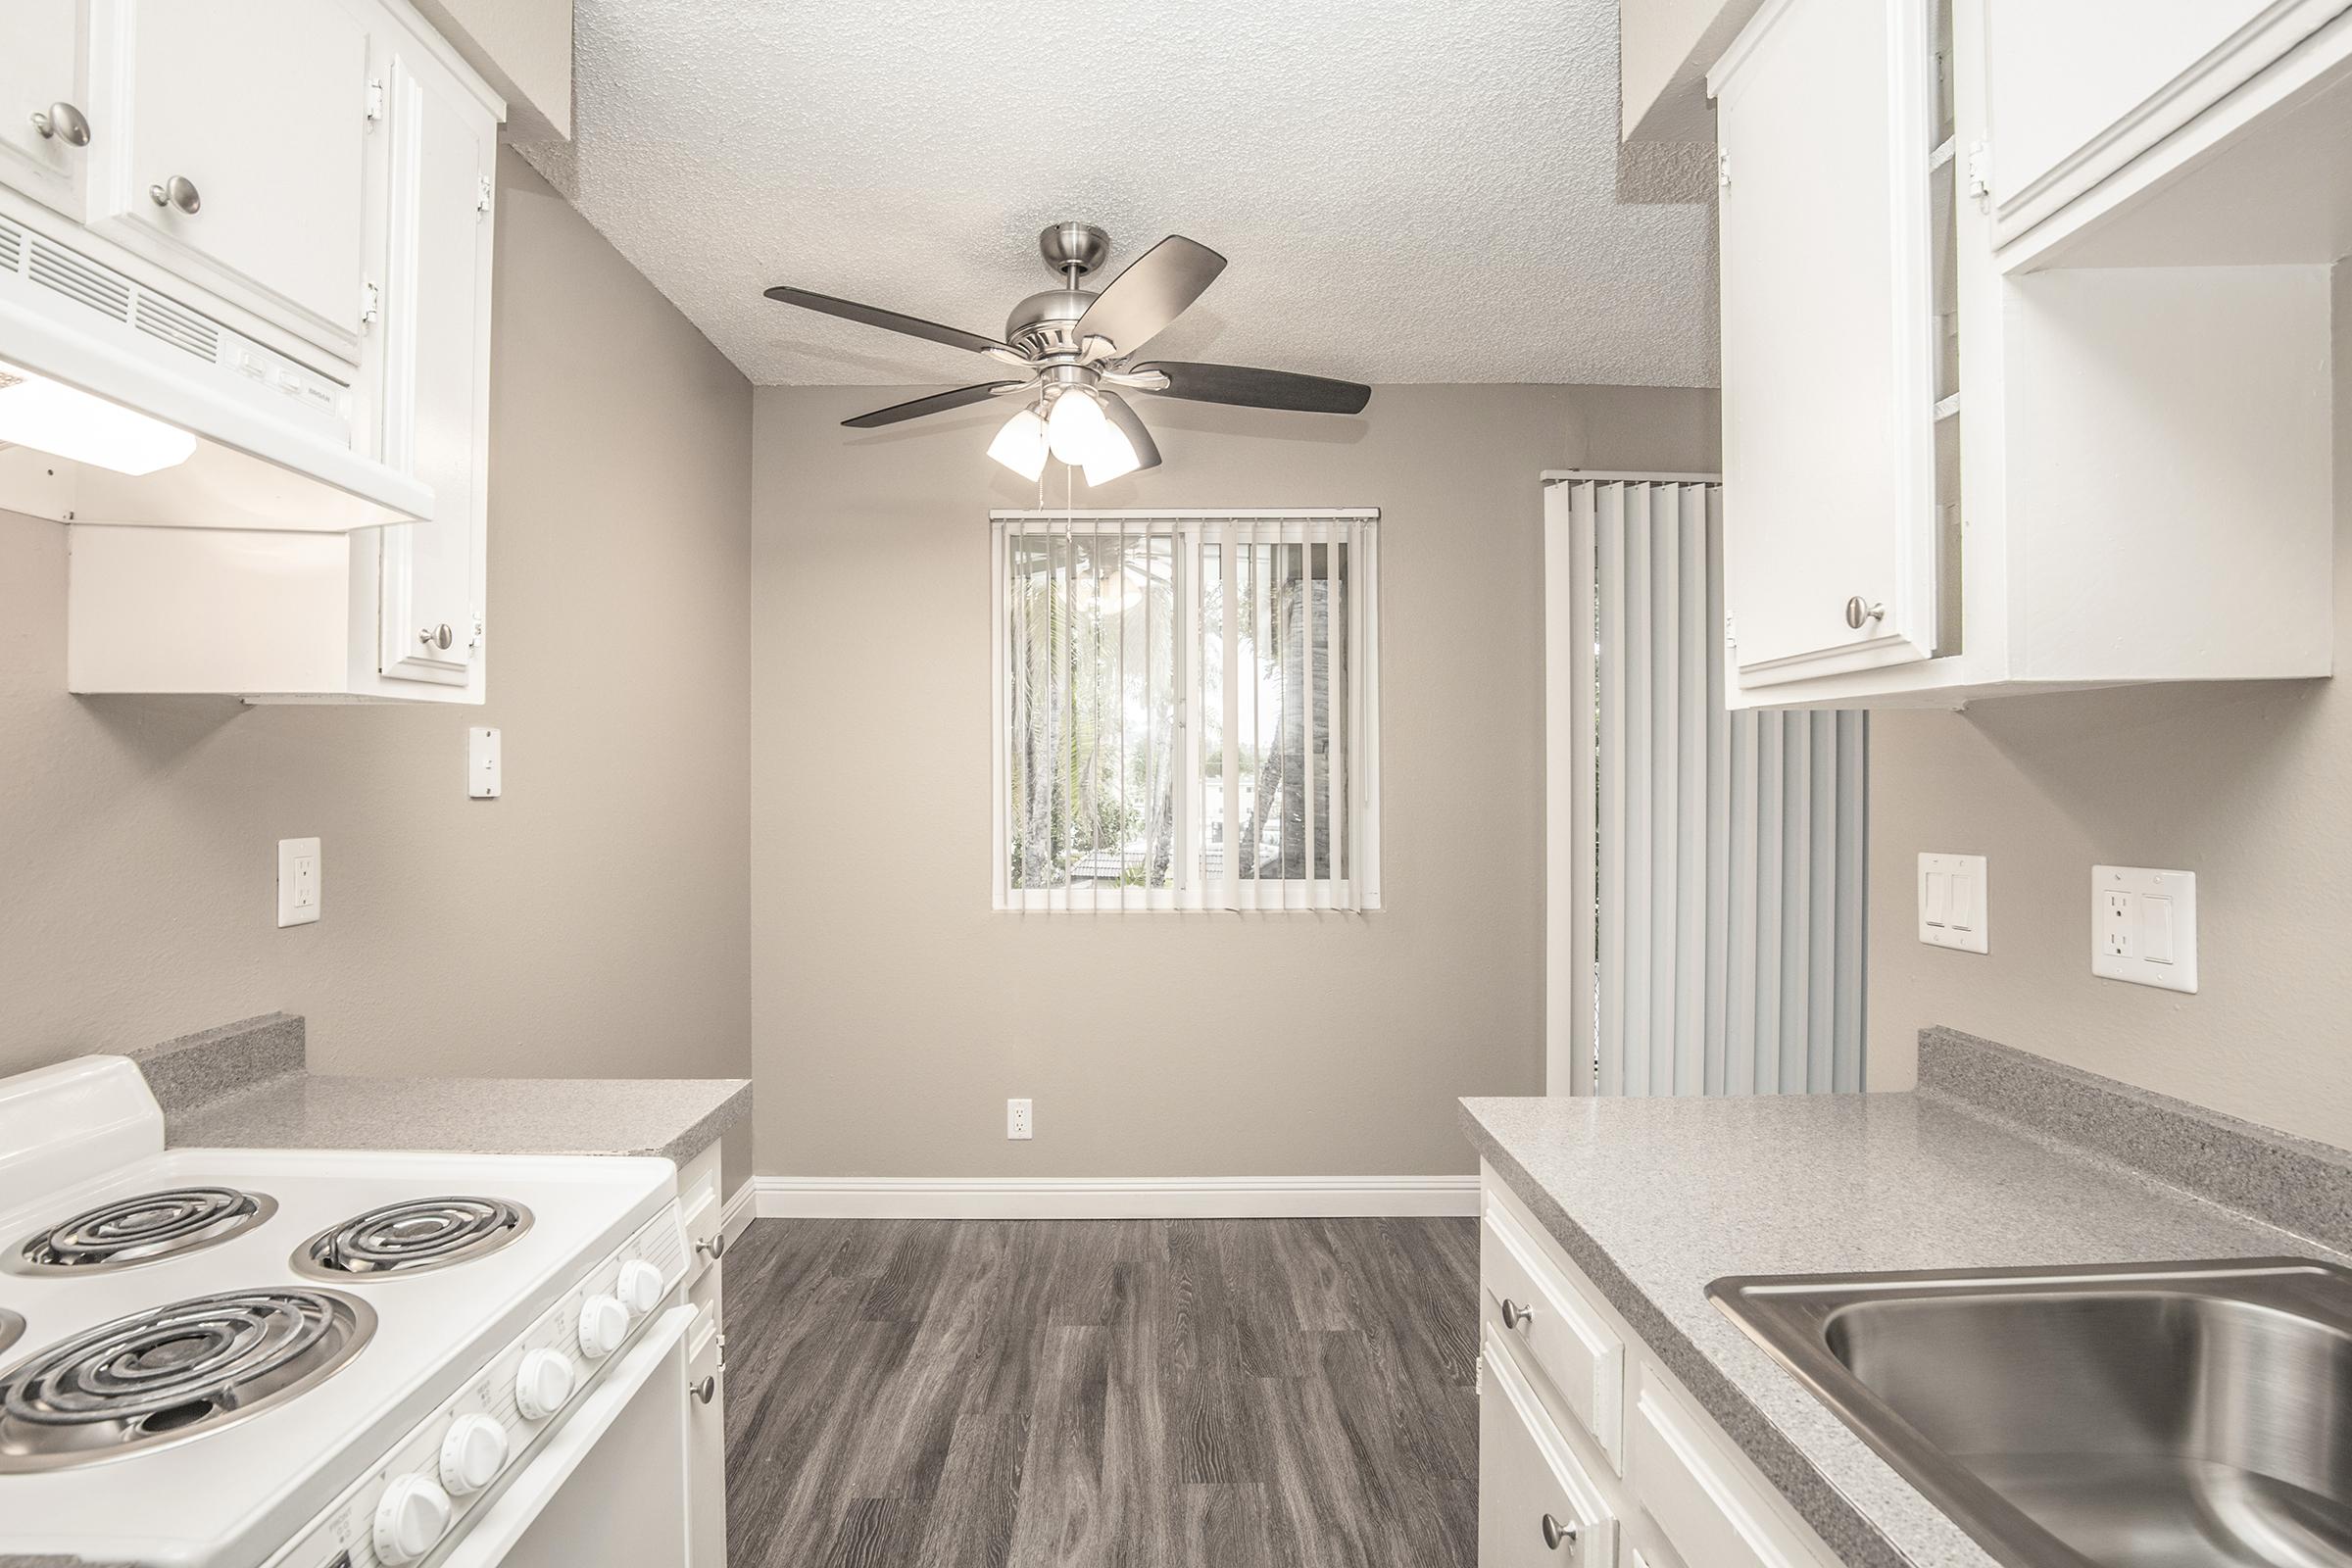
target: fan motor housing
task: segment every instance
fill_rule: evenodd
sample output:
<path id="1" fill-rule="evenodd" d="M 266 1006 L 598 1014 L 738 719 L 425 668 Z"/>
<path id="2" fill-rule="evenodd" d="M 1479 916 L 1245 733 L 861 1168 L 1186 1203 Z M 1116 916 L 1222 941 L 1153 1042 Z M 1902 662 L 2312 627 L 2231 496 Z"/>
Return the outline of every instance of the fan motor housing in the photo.
<path id="1" fill-rule="evenodd" d="M 1095 292 L 1074 288 L 1049 289 L 1023 299 L 1006 318 L 1005 342 L 1033 359 L 1058 354 L 1075 354 L 1080 348 L 1073 331 L 1076 323 L 1096 298 Z"/>

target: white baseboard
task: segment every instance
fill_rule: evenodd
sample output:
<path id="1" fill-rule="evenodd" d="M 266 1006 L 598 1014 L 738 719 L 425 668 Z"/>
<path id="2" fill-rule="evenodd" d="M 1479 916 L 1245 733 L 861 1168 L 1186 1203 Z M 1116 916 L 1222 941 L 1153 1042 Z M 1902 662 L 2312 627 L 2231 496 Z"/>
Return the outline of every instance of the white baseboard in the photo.
<path id="1" fill-rule="evenodd" d="M 722 1205 L 720 1234 L 730 1244 L 756 1214 L 757 1178 L 745 1180 Z"/>
<path id="2" fill-rule="evenodd" d="M 1478 1213 L 1478 1177 L 1466 1174 L 1432 1176 L 1200 1178 L 824 1178 L 755 1176 L 756 1211 L 760 1218 L 1075 1219 L 1472 1216 Z"/>

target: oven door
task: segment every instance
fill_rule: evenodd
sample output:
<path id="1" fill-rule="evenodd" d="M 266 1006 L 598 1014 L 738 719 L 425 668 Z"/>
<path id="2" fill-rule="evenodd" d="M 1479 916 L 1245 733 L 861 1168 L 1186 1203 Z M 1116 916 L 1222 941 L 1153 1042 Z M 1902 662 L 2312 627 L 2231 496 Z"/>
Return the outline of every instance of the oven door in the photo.
<path id="1" fill-rule="evenodd" d="M 696 1316 L 693 1306 L 677 1303 L 663 1309 L 490 1506 L 479 1513 L 434 1562 L 434 1568 L 652 1568 L 688 1560 L 689 1521 L 686 1335 Z"/>

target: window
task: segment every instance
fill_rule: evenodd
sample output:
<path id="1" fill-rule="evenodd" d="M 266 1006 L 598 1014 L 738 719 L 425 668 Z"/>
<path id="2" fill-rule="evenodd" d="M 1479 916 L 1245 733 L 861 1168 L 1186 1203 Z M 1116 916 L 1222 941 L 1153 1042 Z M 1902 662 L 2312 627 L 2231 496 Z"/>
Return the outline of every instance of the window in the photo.
<path id="1" fill-rule="evenodd" d="M 1260 514 L 998 513 L 994 520 L 996 907 L 1011 909 L 1361 909 L 1378 907 L 1378 718 L 1376 514 L 1368 511 Z"/>

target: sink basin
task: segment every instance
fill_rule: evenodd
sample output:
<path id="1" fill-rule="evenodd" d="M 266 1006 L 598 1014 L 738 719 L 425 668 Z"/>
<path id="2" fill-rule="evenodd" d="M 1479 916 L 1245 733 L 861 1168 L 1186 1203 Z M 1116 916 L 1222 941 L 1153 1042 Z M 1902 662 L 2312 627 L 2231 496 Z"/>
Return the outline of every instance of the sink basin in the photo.
<path id="1" fill-rule="evenodd" d="M 2352 1272 L 2309 1259 L 2268 1258 L 2090 1268 L 1725 1278 L 1708 1287 L 1710 1298 L 2001 1563 L 2024 1568 L 2352 1568 Z"/>

